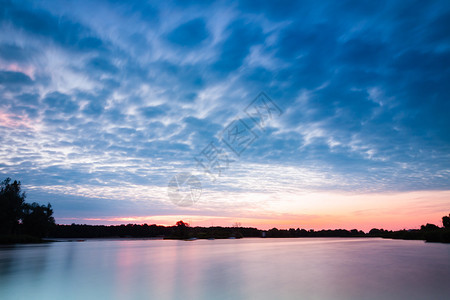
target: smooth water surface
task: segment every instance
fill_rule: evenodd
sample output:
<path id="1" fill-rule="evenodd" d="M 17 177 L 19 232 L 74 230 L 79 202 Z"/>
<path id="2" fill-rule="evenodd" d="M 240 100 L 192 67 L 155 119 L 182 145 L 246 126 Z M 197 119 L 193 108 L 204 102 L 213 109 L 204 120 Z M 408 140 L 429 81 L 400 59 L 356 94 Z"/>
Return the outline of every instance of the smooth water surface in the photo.
<path id="1" fill-rule="evenodd" d="M 450 299 L 450 245 L 398 240 L 326 238 L 293 239 L 260 239 L 183 241 L 165 240 L 88 240 L 84 242 L 59 242 L 37 245 L 0 246 L 0 299 L 204 299 L 208 300 L 221 299 L 427 299 Z"/>

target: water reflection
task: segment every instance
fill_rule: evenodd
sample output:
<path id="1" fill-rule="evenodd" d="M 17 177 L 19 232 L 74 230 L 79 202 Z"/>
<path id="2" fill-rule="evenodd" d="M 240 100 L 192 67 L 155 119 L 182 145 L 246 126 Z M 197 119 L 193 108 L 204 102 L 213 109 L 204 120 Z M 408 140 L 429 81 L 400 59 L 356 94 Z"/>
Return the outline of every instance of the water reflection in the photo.
<path id="1" fill-rule="evenodd" d="M 445 299 L 450 291 L 450 246 L 442 244 L 427 244 L 420 241 L 401 241 L 374 239 L 243 239 L 239 240 L 199 240 L 194 242 L 142 240 L 89 240 L 83 243 L 61 242 L 42 245 L 13 246 L 0 248 L 0 299 L 213 299 Z"/>

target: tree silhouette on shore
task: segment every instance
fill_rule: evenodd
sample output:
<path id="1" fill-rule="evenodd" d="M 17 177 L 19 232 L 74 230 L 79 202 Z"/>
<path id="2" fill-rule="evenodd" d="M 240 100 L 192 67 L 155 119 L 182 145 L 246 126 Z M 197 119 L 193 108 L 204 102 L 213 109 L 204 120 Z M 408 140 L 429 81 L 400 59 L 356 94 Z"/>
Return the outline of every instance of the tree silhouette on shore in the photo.
<path id="1" fill-rule="evenodd" d="M 449 216 L 444 216 L 442 219 L 443 224 L 444 228 L 450 229 L 450 213 Z"/>
<path id="2" fill-rule="evenodd" d="M 17 181 L 11 182 L 11 178 L 7 178 L 1 182 L 0 197 L 0 233 L 7 234 L 11 234 L 16 232 L 22 215 L 23 206 L 25 202 L 25 198 L 26 196 L 24 192 L 21 192 L 21 183 Z"/>
<path id="3" fill-rule="evenodd" d="M 37 237 L 42 237 L 47 235 L 52 227 L 55 223 L 53 216 L 53 212 L 50 202 L 46 205 L 40 205 L 36 202 L 29 204 L 25 202 L 26 194 L 22 191 L 21 182 L 16 180 L 12 181 L 11 178 L 7 178 L 0 183 L 0 234 L 7 235 L 25 234 Z"/>

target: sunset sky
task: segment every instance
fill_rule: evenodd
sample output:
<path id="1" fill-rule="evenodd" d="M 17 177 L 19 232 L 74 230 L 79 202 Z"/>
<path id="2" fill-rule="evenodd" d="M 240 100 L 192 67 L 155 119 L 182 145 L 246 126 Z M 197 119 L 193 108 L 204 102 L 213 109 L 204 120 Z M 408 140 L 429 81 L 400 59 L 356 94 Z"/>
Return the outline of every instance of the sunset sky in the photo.
<path id="1" fill-rule="evenodd" d="M 172 225 L 179 219 L 200 226 L 240 224 L 260 228 L 355 228 L 369 230 L 374 227 L 389 229 L 416 228 L 428 222 L 441 225 L 441 218 L 450 212 L 450 1 L 154 1 L 150 2 L 90 1 L 2 1 L 0 5 L 0 176 L 21 180 L 29 202 L 52 203 L 57 223 L 110 224 L 142 223 Z M 179 206 L 168 196 L 168 186 L 175 174 L 191 173 L 201 182 L 201 194 L 191 206 Z M 212 145 L 219 146 L 228 163 L 212 178 L 197 160 Z M 250 140 L 238 155 L 224 145 L 224 137 L 235 122 L 247 127 Z M 261 97 L 274 108 L 262 127 L 245 112 Z"/>

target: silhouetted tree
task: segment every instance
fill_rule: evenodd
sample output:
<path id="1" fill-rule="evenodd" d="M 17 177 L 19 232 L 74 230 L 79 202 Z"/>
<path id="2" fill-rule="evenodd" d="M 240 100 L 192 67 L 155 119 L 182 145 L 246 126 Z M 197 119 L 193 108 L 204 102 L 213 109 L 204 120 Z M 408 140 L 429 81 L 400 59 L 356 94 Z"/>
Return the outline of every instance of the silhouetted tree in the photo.
<path id="1" fill-rule="evenodd" d="M 444 228 L 450 228 L 450 213 L 449 216 L 444 216 L 442 219 L 443 224 Z"/>
<path id="2" fill-rule="evenodd" d="M 434 224 L 427 223 L 426 225 L 422 225 L 421 228 L 421 230 L 426 231 L 430 231 L 437 230 L 440 228 Z"/>
<path id="3" fill-rule="evenodd" d="M 376 228 L 372 228 L 369 232 L 369 235 L 373 235 L 377 236 L 383 234 L 384 230 L 382 228 L 381 230 Z"/>
<path id="4" fill-rule="evenodd" d="M 181 220 L 177 222 L 176 225 L 176 226 L 189 227 L 189 224 L 184 222 Z"/>
<path id="5" fill-rule="evenodd" d="M 180 238 L 185 239 L 189 237 L 189 224 L 184 222 L 181 220 L 176 223 L 176 227 L 175 228 L 174 233 L 177 238 Z"/>
<path id="6" fill-rule="evenodd" d="M 21 190 L 21 183 L 15 180 L 15 181 L 11 183 L 11 179 L 9 177 L 1 182 L 0 195 L 0 233 L 7 234 L 15 233 L 18 227 L 19 221 L 22 216 L 22 210 L 26 195 Z"/>
<path id="7" fill-rule="evenodd" d="M 31 204 L 25 203 L 23 206 L 23 214 L 22 221 L 24 232 L 33 236 L 41 237 L 46 236 L 51 228 L 55 223 L 53 216 L 53 211 L 49 202 L 47 206 L 43 205 L 42 206 L 35 202 Z"/>

